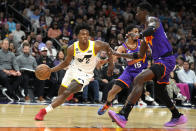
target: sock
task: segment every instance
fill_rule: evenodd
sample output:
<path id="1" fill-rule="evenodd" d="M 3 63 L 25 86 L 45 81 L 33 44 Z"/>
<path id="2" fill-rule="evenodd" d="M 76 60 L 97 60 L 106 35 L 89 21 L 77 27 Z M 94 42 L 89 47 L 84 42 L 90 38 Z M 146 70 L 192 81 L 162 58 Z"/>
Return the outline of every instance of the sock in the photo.
<path id="1" fill-rule="evenodd" d="M 128 119 L 129 114 L 134 106 L 134 104 L 128 103 L 128 104 L 123 106 L 123 107 L 119 113 L 120 114 L 126 117 L 125 118 L 127 121 Z"/>
<path id="2" fill-rule="evenodd" d="M 50 105 L 45 108 L 45 109 L 47 113 L 53 110 L 53 107 L 51 105 L 50 103 Z"/>
<path id="3" fill-rule="evenodd" d="M 174 105 L 171 109 L 170 107 L 170 111 L 172 112 L 172 117 L 175 118 L 179 118 L 181 115 L 178 110 L 177 110 L 175 106 Z"/>
<path id="4" fill-rule="evenodd" d="M 108 106 L 112 105 L 111 104 L 111 102 L 107 101 L 106 104 Z"/>

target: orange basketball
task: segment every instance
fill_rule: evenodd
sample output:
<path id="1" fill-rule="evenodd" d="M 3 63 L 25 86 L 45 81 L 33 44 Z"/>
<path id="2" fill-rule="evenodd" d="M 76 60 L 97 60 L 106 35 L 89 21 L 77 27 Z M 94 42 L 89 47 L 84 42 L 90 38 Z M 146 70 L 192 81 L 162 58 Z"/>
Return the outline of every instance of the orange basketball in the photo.
<path id="1" fill-rule="evenodd" d="M 35 74 L 38 79 L 40 80 L 44 80 L 49 79 L 51 72 L 50 67 L 49 66 L 45 64 L 42 64 L 38 66 L 37 67 L 35 71 Z"/>

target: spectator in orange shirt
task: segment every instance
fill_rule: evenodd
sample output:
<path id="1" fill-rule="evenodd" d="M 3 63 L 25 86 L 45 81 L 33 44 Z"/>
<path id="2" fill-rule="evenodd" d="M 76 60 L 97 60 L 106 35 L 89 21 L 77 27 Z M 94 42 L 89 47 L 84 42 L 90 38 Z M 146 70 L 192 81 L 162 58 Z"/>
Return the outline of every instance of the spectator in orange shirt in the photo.
<path id="1" fill-rule="evenodd" d="M 58 26 L 58 25 L 55 21 L 52 26 L 52 28 L 49 28 L 48 33 L 48 37 L 51 38 L 58 38 L 62 33 Z"/>

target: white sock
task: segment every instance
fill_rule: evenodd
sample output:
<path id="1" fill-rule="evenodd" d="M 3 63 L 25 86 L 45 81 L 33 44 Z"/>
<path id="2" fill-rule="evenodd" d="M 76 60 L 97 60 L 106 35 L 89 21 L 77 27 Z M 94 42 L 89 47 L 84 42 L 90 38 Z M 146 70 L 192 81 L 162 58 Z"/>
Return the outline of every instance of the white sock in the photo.
<path id="1" fill-rule="evenodd" d="M 47 113 L 53 110 L 53 107 L 50 105 L 52 104 L 49 105 L 45 108 Z"/>

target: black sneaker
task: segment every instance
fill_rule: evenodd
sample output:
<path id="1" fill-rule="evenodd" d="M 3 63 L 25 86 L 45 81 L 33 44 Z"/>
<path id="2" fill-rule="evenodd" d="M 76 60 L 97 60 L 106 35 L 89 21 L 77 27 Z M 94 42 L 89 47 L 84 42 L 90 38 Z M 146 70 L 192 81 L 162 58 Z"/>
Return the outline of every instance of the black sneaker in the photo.
<path id="1" fill-rule="evenodd" d="M 21 101 L 20 100 L 20 97 L 17 95 L 12 95 L 12 98 L 17 102 Z"/>
<path id="2" fill-rule="evenodd" d="M 5 88 L 3 89 L 2 90 L 2 94 L 8 98 L 9 100 L 13 102 L 14 100 L 11 96 L 9 92 L 8 92 L 6 88 Z"/>

